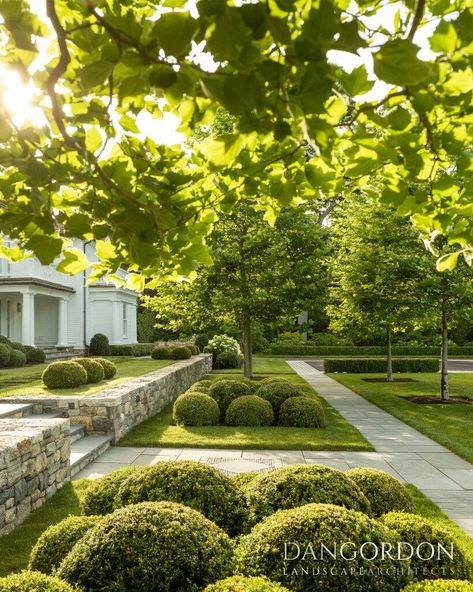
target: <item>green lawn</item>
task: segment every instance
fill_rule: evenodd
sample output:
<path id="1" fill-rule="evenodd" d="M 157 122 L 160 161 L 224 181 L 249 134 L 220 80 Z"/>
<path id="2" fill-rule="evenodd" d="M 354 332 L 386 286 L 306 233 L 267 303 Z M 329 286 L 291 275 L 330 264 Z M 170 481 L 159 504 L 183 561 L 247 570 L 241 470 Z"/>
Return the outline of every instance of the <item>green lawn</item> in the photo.
<path id="1" fill-rule="evenodd" d="M 172 405 L 168 406 L 159 414 L 131 430 L 117 445 L 124 446 L 153 447 L 239 448 L 250 449 L 317 450 L 374 450 L 358 430 L 352 426 L 331 406 L 324 402 L 328 423 L 327 428 L 245 427 L 215 426 L 201 427 L 180 427 L 172 424 Z M 305 389 L 313 390 L 304 380 L 295 374 L 284 374 L 285 378 Z"/>
<path id="2" fill-rule="evenodd" d="M 338 381 L 407 424 L 428 436 L 468 461 L 473 462 L 473 405 L 462 404 L 454 405 L 425 404 L 419 405 L 406 400 L 405 397 L 414 396 L 438 395 L 440 378 L 439 374 L 419 373 L 417 374 L 402 374 L 403 377 L 411 378 L 417 382 L 409 383 L 372 383 L 364 382 L 362 378 L 384 377 L 380 374 L 329 374 L 332 378 Z M 461 396 L 473 399 L 473 373 L 454 373 L 449 376 L 451 396 Z"/>
<path id="3" fill-rule="evenodd" d="M 286 362 L 283 358 L 262 356 L 253 356 L 253 372 L 256 374 L 295 374 L 291 367 Z M 232 374 L 243 374 L 243 369 L 238 370 L 234 369 L 230 369 L 226 370 L 218 370 L 219 373 Z"/>
<path id="4" fill-rule="evenodd" d="M 143 375 L 174 363 L 169 360 L 154 360 L 150 358 L 110 357 L 108 358 L 117 365 L 117 373 L 114 379 L 86 385 L 72 389 L 46 389 L 41 380 L 41 374 L 48 364 L 43 364 L 18 368 L 3 369 L 0 373 L 0 398 L 11 396 L 38 395 L 87 395 L 120 383 L 127 379 Z"/>

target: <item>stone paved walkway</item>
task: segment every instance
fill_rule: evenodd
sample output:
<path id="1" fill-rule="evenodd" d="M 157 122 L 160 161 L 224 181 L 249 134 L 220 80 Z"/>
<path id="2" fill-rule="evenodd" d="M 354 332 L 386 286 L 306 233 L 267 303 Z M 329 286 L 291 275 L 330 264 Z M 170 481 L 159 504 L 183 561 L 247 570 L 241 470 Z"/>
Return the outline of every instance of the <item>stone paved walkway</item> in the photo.
<path id="1" fill-rule="evenodd" d="M 269 468 L 299 463 L 328 465 L 341 470 L 359 466 L 379 468 L 392 474 L 402 482 L 412 483 L 437 504 L 473 538 L 473 465 L 455 455 L 447 449 L 421 434 L 306 363 L 301 361 L 288 361 L 294 370 L 301 376 L 369 440 L 377 452 L 247 450 L 170 448 L 136 448 L 114 447 L 105 452 L 102 456 L 75 477 L 76 479 L 85 477 L 96 478 L 124 465 L 151 465 L 163 459 L 198 460 L 206 462 L 229 474 L 250 471 L 263 471 Z"/>

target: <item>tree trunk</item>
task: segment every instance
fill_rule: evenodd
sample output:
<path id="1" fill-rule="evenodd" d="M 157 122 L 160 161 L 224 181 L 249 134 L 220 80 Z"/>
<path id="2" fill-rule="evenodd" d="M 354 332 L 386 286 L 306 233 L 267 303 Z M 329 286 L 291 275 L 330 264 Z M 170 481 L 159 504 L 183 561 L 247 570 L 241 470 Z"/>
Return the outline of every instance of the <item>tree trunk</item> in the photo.
<path id="1" fill-rule="evenodd" d="M 441 399 L 445 401 L 449 400 L 448 368 L 448 319 L 446 310 L 444 305 L 442 306 L 441 327 L 441 369 L 440 367 L 441 375 L 441 383 L 440 387 L 441 393 Z"/>
<path id="2" fill-rule="evenodd" d="M 387 365 L 386 382 L 394 382 L 393 376 L 392 361 L 392 334 L 391 329 L 392 328 L 388 327 L 387 332 Z"/>
<path id="3" fill-rule="evenodd" d="M 246 378 L 251 379 L 253 378 L 252 363 L 252 347 L 251 324 L 251 318 L 248 313 L 244 313 L 242 324 L 242 342 L 244 359 L 243 363 L 244 367 L 244 374 Z"/>

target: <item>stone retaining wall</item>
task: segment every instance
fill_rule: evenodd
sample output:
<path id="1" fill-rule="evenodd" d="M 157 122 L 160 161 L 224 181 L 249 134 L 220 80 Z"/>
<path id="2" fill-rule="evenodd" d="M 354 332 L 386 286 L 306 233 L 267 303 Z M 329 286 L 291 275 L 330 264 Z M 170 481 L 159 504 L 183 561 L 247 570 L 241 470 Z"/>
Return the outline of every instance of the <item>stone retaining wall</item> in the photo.
<path id="1" fill-rule="evenodd" d="M 0 536 L 9 533 L 17 526 L 34 510 L 38 508 L 60 488 L 70 477 L 69 459 L 70 455 L 70 421 L 62 419 L 47 419 L 24 418 L 20 419 L 0 419 Z"/>

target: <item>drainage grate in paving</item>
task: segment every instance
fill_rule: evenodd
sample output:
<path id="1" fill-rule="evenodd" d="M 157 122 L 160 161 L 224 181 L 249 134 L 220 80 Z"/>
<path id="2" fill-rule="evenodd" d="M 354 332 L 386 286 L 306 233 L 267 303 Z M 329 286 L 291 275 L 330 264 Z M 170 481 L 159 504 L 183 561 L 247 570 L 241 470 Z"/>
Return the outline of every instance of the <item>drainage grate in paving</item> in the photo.
<path id="1" fill-rule="evenodd" d="M 222 472 L 229 475 L 233 475 L 245 472 L 261 472 L 281 466 L 281 462 L 276 459 L 252 458 L 253 459 L 235 458 L 227 458 L 215 457 L 205 459 L 205 462 L 216 468 Z"/>

